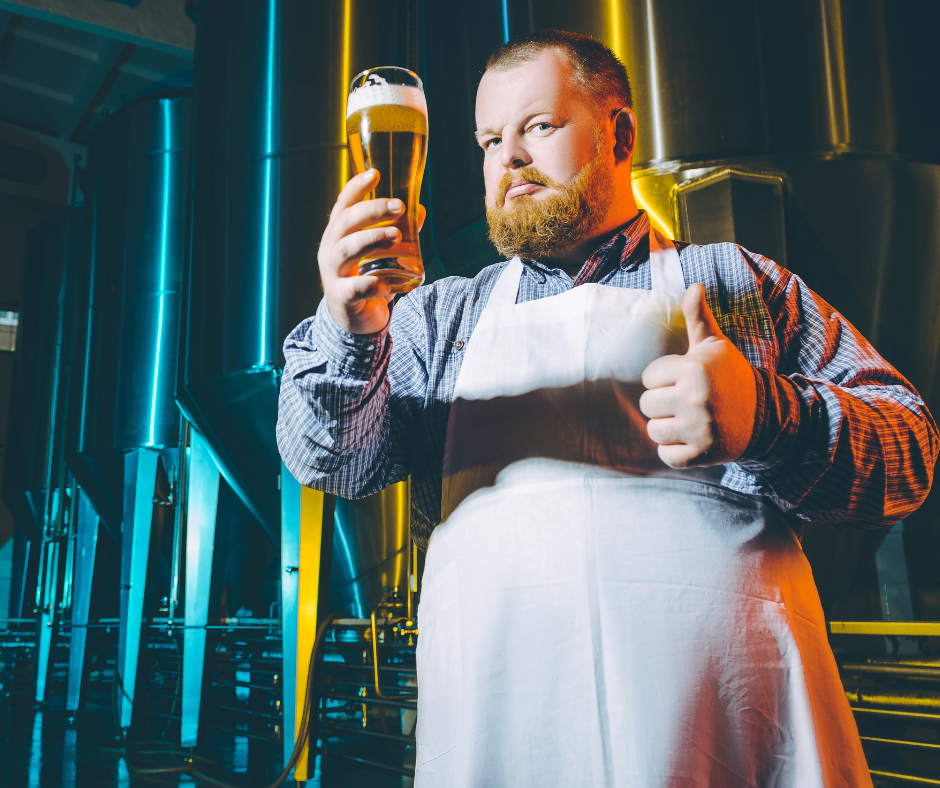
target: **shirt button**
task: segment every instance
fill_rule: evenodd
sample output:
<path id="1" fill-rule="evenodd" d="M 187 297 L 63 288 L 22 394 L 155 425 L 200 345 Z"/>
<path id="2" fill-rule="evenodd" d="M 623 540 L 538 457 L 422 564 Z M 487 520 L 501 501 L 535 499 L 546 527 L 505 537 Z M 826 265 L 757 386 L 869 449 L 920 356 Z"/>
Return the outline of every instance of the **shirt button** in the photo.
<path id="1" fill-rule="evenodd" d="M 459 340 L 457 341 L 456 341 L 454 346 L 456 350 L 460 350 L 464 347 L 464 343 L 465 344 L 463 340 Z"/>
<path id="2" fill-rule="evenodd" d="M 370 344 L 364 348 L 368 351 L 373 351 L 375 348 L 374 344 Z"/>

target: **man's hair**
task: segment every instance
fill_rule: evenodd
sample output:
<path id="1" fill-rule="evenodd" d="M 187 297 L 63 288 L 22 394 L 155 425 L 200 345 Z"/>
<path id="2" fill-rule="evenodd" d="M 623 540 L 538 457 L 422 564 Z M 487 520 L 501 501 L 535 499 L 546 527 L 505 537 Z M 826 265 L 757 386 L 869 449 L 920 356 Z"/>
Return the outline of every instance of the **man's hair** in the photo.
<path id="1" fill-rule="evenodd" d="M 573 68 L 575 82 L 592 95 L 600 107 L 607 109 L 633 106 L 632 95 L 627 71 L 618 58 L 605 45 L 590 37 L 562 30 L 539 30 L 513 39 L 499 47 L 488 60 L 486 70 L 507 71 L 539 56 L 543 51 L 555 49 L 566 55 Z"/>

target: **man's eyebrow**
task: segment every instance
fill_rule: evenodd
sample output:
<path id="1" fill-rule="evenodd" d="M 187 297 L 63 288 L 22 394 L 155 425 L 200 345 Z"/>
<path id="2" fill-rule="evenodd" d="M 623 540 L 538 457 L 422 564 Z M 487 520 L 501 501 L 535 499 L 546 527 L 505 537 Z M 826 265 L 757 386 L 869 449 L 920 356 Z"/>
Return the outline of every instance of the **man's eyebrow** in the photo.
<path id="1" fill-rule="evenodd" d="M 478 142 L 481 137 L 487 135 L 492 134 L 498 136 L 498 132 L 486 128 L 475 130 L 474 135 Z"/>

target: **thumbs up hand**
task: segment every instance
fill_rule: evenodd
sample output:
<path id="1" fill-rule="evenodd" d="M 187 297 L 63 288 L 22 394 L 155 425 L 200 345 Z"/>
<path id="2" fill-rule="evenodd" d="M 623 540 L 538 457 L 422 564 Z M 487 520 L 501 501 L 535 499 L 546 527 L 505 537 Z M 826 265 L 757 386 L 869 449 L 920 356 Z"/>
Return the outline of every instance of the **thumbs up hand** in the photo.
<path id="1" fill-rule="evenodd" d="M 663 462 L 674 468 L 714 465 L 734 461 L 742 455 L 752 436 L 756 411 L 756 382 L 752 367 L 730 340 L 722 334 L 706 303 L 704 285 L 692 284 L 686 292 L 682 304 L 688 330 L 689 350 L 685 355 L 664 356 L 650 363 L 643 372 L 642 381 L 646 389 L 639 401 L 641 412 L 650 419 L 647 425 L 648 436 L 659 445 L 658 452 Z"/>

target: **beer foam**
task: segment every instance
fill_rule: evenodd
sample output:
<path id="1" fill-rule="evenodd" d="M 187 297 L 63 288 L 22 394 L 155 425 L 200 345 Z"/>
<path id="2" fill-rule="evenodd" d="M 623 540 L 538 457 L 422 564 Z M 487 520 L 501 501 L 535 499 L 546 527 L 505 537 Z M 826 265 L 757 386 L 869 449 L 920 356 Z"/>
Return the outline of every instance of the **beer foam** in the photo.
<path id="1" fill-rule="evenodd" d="M 407 107 L 420 111 L 427 118 L 427 107 L 425 95 L 422 90 L 416 87 L 386 84 L 383 79 L 383 84 L 370 83 L 356 89 L 349 95 L 347 105 L 347 119 L 354 113 L 365 108 L 380 105 L 395 105 Z"/>

